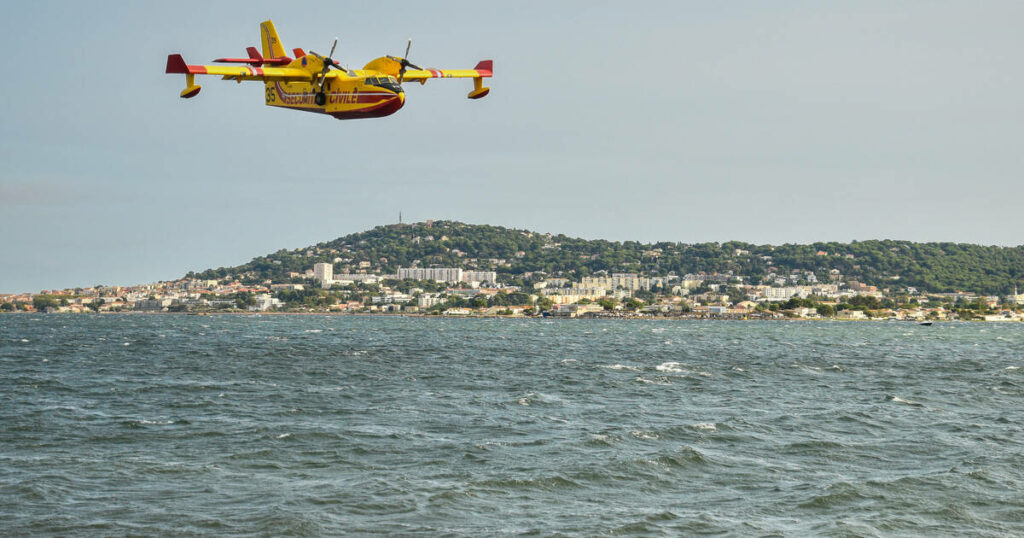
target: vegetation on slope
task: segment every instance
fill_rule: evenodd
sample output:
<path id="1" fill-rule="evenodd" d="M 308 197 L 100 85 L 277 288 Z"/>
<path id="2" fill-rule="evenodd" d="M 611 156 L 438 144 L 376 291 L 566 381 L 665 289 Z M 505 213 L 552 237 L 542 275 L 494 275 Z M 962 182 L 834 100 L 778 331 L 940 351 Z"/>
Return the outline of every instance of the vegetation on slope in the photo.
<path id="1" fill-rule="evenodd" d="M 333 262 L 336 274 L 364 270 L 368 272 L 394 273 L 398 267 L 460 267 L 467 270 L 495 270 L 503 283 L 519 283 L 540 278 L 540 274 L 574 279 L 603 272 L 634 272 L 652 276 L 695 273 L 743 275 L 752 283 L 760 282 L 773 272 L 778 278 L 798 274 L 802 283 L 810 272 L 821 282 L 833 281 L 837 270 L 842 279 L 898 290 L 911 287 L 930 292 L 970 291 L 987 294 L 1007 294 L 1024 281 L 1024 246 L 1006 247 L 950 243 L 917 243 L 908 241 L 878 240 L 843 243 L 760 245 L 738 242 L 689 244 L 665 242 L 651 244 L 582 239 L 486 225 L 473 225 L 450 221 L 382 226 L 306 248 L 278 251 L 237 267 L 213 269 L 188 275 L 201 278 L 222 278 L 229 275 L 250 282 L 286 282 L 320 262 Z"/>

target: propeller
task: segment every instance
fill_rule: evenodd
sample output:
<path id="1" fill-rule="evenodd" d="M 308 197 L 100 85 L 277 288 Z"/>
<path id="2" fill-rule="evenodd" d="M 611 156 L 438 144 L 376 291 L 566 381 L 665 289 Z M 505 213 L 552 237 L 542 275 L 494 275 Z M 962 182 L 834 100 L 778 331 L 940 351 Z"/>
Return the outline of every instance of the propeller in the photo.
<path id="1" fill-rule="evenodd" d="M 398 84 L 401 85 L 407 67 L 411 67 L 420 71 L 422 68 L 412 63 L 407 59 L 411 46 L 411 38 L 407 40 L 407 45 L 404 57 L 386 56 L 390 59 L 400 63 L 401 67 L 399 73 Z"/>
<path id="2" fill-rule="evenodd" d="M 336 63 L 332 58 L 333 54 L 338 43 L 338 38 L 336 37 L 333 43 L 329 54 L 325 57 L 313 51 L 310 51 L 311 54 L 322 60 L 324 65 L 320 74 L 319 86 L 319 90 L 322 94 L 326 81 L 326 75 L 331 67 L 338 69 L 348 74 L 348 70 L 347 70 Z"/>

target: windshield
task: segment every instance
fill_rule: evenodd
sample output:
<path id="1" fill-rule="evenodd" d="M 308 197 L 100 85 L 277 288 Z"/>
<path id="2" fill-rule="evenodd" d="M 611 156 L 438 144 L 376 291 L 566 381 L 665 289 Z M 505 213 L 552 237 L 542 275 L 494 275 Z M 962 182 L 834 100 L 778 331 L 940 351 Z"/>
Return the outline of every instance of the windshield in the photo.
<path id="1" fill-rule="evenodd" d="M 402 92 L 402 89 L 395 78 L 390 76 L 386 76 L 382 77 L 367 77 L 365 80 L 365 85 L 374 86 L 386 89 L 396 93 Z"/>

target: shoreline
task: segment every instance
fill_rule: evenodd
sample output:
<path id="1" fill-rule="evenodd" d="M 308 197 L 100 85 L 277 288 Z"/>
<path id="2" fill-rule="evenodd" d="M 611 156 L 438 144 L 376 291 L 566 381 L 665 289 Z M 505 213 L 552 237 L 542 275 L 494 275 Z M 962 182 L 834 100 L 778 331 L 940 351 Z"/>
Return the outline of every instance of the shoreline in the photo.
<path id="1" fill-rule="evenodd" d="M 50 315 L 89 316 L 93 315 L 110 316 L 122 315 L 129 316 L 149 315 L 202 317 L 223 316 L 255 317 L 274 316 L 386 317 L 436 319 L 489 319 L 528 320 L 580 320 L 649 321 L 731 321 L 760 322 L 884 322 L 902 323 L 920 325 L 927 323 L 935 324 L 956 322 L 969 323 L 996 323 L 1005 324 L 1024 323 L 1024 320 L 986 320 L 980 319 L 964 320 L 960 319 L 946 320 L 911 320 L 877 319 L 829 318 L 754 317 L 750 318 L 721 317 L 660 316 L 640 315 L 618 316 L 532 316 L 490 315 L 483 314 L 450 316 L 415 313 L 366 313 L 344 312 L 303 312 L 257 311 L 249 312 L 235 311 L 213 312 L 204 313 L 135 311 L 119 312 L 48 312 L 19 312 L 0 312 L 0 316 L 5 315 L 27 315 L 31 314 Z"/>

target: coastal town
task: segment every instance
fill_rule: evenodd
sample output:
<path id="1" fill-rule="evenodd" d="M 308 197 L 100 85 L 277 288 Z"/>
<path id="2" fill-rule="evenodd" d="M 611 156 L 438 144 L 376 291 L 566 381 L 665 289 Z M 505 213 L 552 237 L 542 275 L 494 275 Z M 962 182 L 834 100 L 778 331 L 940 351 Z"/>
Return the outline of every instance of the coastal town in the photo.
<path id="1" fill-rule="evenodd" d="M 132 286 L 100 286 L 0 295 L 0 312 L 95 313 L 244 313 L 267 312 L 532 317 L 663 317 L 725 319 L 813 319 L 930 321 L 969 320 L 1000 322 L 1024 322 L 1024 295 L 1017 290 L 1007 296 L 983 295 L 967 292 L 933 293 L 908 287 L 896 293 L 844 278 L 838 271 L 831 271 L 830 282 L 821 282 L 813 272 L 770 273 L 759 279 L 729 274 L 697 274 L 650 276 L 634 273 L 599 273 L 577 279 L 539 274 L 520 274 L 508 279 L 529 285 L 503 284 L 496 271 L 471 271 L 456 267 L 400 268 L 390 275 L 372 271 L 372 263 L 355 263 L 353 273 L 334 273 L 336 263 L 320 262 L 304 272 L 288 272 L 286 282 L 250 282 L 253 275 L 230 275 L 220 279 L 187 278 Z M 506 260 L 492 260 L 499 266 Z"/>
<path id="2" fill-rule="evenodd" d="M 880 241 L 771 246 L 736 242 L 689 244 L 665 242 L 651 244 L 582 239 L 493 226 L 428 220 L 421 223 L 384 225 L 315 245 L 266 254 L 241 265 L 188 273 L 179 279 L 131 286 L 101 285 L 16 294 L 0 294 L 0 312 L 91 313 L 328 313 L 471 317 L 475 316 L 603 318 L 668 317 L 696 319 L 805 319 L 1024 322 L 1024 296 L 1018 288 L 1024 257 L 1024 249 L 957 244 Z"/>

